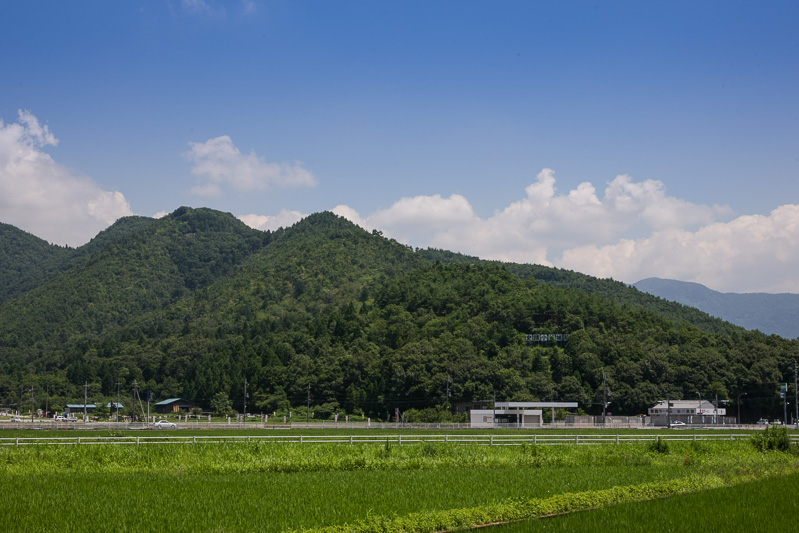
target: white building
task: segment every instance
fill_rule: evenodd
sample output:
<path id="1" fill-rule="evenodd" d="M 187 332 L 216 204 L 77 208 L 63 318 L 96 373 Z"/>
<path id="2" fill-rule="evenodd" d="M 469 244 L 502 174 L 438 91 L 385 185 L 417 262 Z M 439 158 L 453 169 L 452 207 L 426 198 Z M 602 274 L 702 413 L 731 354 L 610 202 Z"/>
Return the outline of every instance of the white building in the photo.
<path id="1" fill-rule="evenodd" d="M 500 427 L 533 428 L 543 426 L 543 411 L 548 408 L 553 410 L 561 408 L 577 408 L 578 404 L 574 402 L 497 402 L 494 409 L 474 409 L 470 411 L 471 428 L 482 429 L 487 429 Z"/>
<path id="2" fill-rule="evenodd" d="M 731 423 L 725 419 L 726 409 L 722 407 L 718 407 L 708 400 L 673 400 L 669 401 L 663 400 L 658 402 L 656 406 L 649 408 L 648 413 L 653 426 L 666 426 L 672 423 L 679 421 L 689 425 L 711 425 Z"/>

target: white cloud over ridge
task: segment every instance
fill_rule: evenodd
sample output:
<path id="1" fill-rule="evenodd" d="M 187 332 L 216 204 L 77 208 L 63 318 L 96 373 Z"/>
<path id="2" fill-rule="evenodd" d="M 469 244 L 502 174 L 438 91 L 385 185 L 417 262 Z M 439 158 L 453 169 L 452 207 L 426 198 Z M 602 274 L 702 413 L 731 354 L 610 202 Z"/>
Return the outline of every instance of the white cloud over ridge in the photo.
<path id="1" fill-rule="evenodd" d="M 652 276 L 698 282 L 717 290 L 732 292 L 799 292 L 799 277 L 795 273 L 799 258 L 799 205 L 785 204 L 766 214 L 735 215 L 728 206 L 694 204 L 667 194 L 664 183 L 653 180 L 636 181 L 628 175 L 619 175 L 600 187 L 586 181 L 566 192 L 559 192 L 554 171 L 544 168 L 524 190 L 520 198 L 487 217 L 478 216 L 467 198 L 460 194 L 403 197 L 389 206 L 363 215 L 348 205 L 336 205 L 332 211 L 369 230 L 376 229 L 401 242 L 418 247 L 436 247 L 490 259 L 555 266 L 630 283 Z M 54 243 L 80 246 L 120 217 L 134 214 L 122 192 L 105 190 L 95 182 L 56 162 L 45 149 L 59 145 L 56 136 L 30 112 L 18 111 L 18 122 L 0 123 L 0 221 L 14 225 Z M 192 143 L 184 157 L 193 164 L 192 171 L 199 179 L 195 193 L 218 194 L 227 188 L 239 191 L 256 191 L 279 187 L 316 185 L 316 178 L 300 164 L 269 163 L 254 153 L 243 154 L 226 135 L 200 143 Z M 243 222 L 262 231 L 291 226 L 306 214 L 285 209 L 276 215 L 245 214 L 239 217 Z"/>
<path id="2" fill-rule="evenodd" d="M 19 110 L 19 122 L 6 124 L 0 119 L 0 220 L 18 227 L 52 243 L 74 246 L 82 245 L 120 217 L 134 214 L 122 192 L 104 190 L 90 179 L 76 174 L 71 170 L 53 160 L 43 149 L 48 146 L 56 146 L 58 141 L 46 125 L 42 125 L 31 112 Z"/>
<path id="3" fill-rule="evenodd" d="M 224 184 L 239 192 L 268 190 L 272 187 L 313 186 L 318 182 L 313 174 L 304 168 L 302 163 L 286 164 L 267 162 L 253 152 L 244 155 L 233 143 L 230 137 L 225 135 L 211 139 L 203 143 L 189 143 L 191 149 L 183 154 L 184 158 L 193 164 L 191 172 L 200 178 L 200 183 L 192 189 L 192 193 L 202 196 L 220 196 Z"/>
<path id="4" fill-rule="evenodd" d="M 307 215 L 297 211 L 292 211 L 283 209 L 278 215 L 270 216 L 251 214 L 239 216 L 238 218 L 247 225 L 252 228 L 264 231 L 274 231 L 282 227 L 288 227 L 299 221 Z"/>
<path id="5" fill-rule="evenodd" d="M 799 262 L 799 205 L 785 205 L 766 215 L 741 216 L 734 218 L 730 207 L 698 205 L 667 195 L 664 183 L 653 180 L 635 182 L 630 176 L 620 175 L 607 184 L 601 198 L 593 184 L 584 182 L 565 194 L 557 194 L 554 171 L 545 168 L 525 190 L 526 196 L 487 218 L 478 217 L 466 198 L 456 194 L 447 198 L 439 195 L 403 198 L 389 207 L 364 216 L 345 204 L 338 206 L 333 211 L 368 229 L 378 229 L 401 242 L 419 247 L 437 247 L 490 259 L 555 266 L 601 277 L 609 277 L 630 283 L 652 276 L 699 282 L 717 290 L 735 292 L 799 292 L 799 283 L 793 266 Z"/>

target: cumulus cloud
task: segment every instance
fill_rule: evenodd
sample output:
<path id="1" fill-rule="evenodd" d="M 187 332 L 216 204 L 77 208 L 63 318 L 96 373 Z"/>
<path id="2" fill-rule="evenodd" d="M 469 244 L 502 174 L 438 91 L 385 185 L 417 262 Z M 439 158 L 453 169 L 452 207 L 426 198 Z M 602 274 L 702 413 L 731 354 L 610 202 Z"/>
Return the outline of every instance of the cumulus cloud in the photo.
<path id="1" fill-rule="evenodd" d="M 237 217 L 248 226 L 252 228 L 264 231 L 273 231 L 283 227 L 288 227 L 299 221 L 307 215 L 297 211 L 292 211 L 283 209 L 278 215 L 270 216 L 250 214 Z"/>
<path id="2" fill-rule="evenodd" d="M 589 245 L 565 251 L 560 263 L 563 267 L 604 277 L 610 277 L 632 282 L 651 276 L 702 283 L 718 290 L 732 292 L 786 292 L 799 293 L 799 278 L 795 277 L 796 266 L 799 262 L 799 205 L 783 205 L 767 215 L 743 215 L 725 223 L 713 223 L 694 231 L 670 229 L 655 232 L 650 236 L 634 240 L 622 240 L 618 243 L 602 246 Z"/>
<path id="3" fill-rule="evenodd" d="M 799 205 L 782 206 L 766 216 L 759 215 L 734 217 L 728 206 L 694 204 L 668 195 L 664 183 L 655 180 L 635 181 L 630 176 L 621 175 L 611 180 L 600 194 L 592 183 L 584 182 L 566 193 L 558 193 L 554 171 L 545 168 L 525 190 L 525 196 L 486 218 L 478 217 L 465 197 L 458 195 L 403 198 L 387 208 L 364 216 L 345 204 L 338 206 L 333 211 L 367 229 L 378 229 L 401 242 L 420 247 L 432 246 L 485 258 L 562 267 L 601 277 L 610 277 L 630 283 L 652 276 L 699 282 L 718 290 L 731 291 L 799 292 L 799 282 L 792 266 L 799 262 Z"/>
<path id="4" fill-rule="evenodd" d="M 275 163 L 266 161 L 253 152 L 244 155 L 233 143 L 229 136 L 221 136 L 202 143 L 189 143 L 190 150 L 183 154 L 184 158 L 193 164 L 191 172 L 200 178 L 200 183 L 192 189 L 192 193 L 203 196 L 217 196 L 221 194 L 223 186 L 229 186 L 239 192 L 266 190 L 273 187 L 313 186 L 318 182 L 313 174 L 304 168 L 301 162 L 290 164 Z"/>
<path id="5" fill-rule="evenodd" d="M 90 179 L 80 175 L 53 160 L 43 149 L 48 146 L 56 146 L 58 141 L 46 125 L 42 125 L 31 112 L 19 110 L 19 122 L 6 124 L 0 119 L 0 220 L 16 226 L 53 243 L 75 246 L 83 244 L 120 217 L 134 214 L 122 192 L 104 190 Z"/>

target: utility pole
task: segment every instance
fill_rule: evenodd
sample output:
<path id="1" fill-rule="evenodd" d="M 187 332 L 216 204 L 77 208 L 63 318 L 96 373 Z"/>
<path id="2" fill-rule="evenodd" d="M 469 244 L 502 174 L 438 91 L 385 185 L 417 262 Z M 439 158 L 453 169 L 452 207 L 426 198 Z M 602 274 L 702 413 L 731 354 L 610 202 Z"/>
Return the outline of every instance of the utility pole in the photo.
<path id="1" fill-rule="evenodd" d="M 31 396 L 31 421 L 33 424 L 34 420 L 34 390 L 35 390 L 33 386 L 32 385 L 30 390 Z"/>
<path id="2" fill-rule="evenodd" d="M 310 409 L 311 395 L 311 386 L 309 382 L 307 390 L 307 406 L 306 423 L 307 427 L 309 424 Z"/>
<path id="3" fill-rule="evenodd" d="M 794 360 L 795 382 L 795 408 L 796 412 L 794 422 L 799 428 L 799 389 L 797 386 L 799 379 L 797 376 L 797 362 L 798 361 Z"/>
<path id="4" fill-rule="evenodd" d="M 245 377 L 244 383 L 244 387 L 243 408 L 243 422 L 246 426 L 246 416 L 247 394 L 247 387 L 248 383 Z"/>
<path id="5" fill-rule="evenodd" d="M 608 406 L 607 397 L 608 393 L 606 381 L 606 375 L 603 369 L 603 401 L 602 405 L 603 409 L 602 416 L 602 425 L 604 429 L 606 422 L 607 404 Z"/>
<path id="6" fill-rule="evenodd" d="M 671 409 L 670 394 L 667 393 L 667 401 L 666 399 L 667 405 L 667 427 L 671 429 Z"/>
<path id="7" fill-rule="evenodd" d="M 448 412 L 450 409 L 450 385 L 451 381 L 449 375 L 447 375 L 446 388 L 446 405 Z"/>
<path id="8" fill-rule="evenodd" d="M 699 405 L 697 410 L 700 414 L 700 427 L 703 426 L 704 422 L 702 411 L 702 402 L 701 393 L 698 391 L 696 392 L 699 398 Z"/>
<path id="9" fill-rule="evenodd" d="M 747 395 L 747 393 L 745 392 L 741 392 L 743 393 L 738 394 L 737 401 L 736 400 L 738 411 L 738 420 L 737 418 L 738 425 L 741 425 L 740 405 L 741 401 L 741 397 Z"/>
<path id="10" fill-rule="evenodd" d="M 496 428 L 496 393 L 494 388 L 493 391 L 493 413 L 492 424 L 492 428 Z"/>
<path id="11" fill-rule="evenodd" d="M 86 422 L 87 418 L 87 411 L 88 391 L 88 384 L 89 383 L 85 382 L 84 389 L 85 389 L 84 396 L 84 415 L 83 419 L 84 423 Z"/>
<path id="12" fill-rule="evenodd" d="M 117 392 L 116 413 L 116 420 L 117 424 L 119 422 L 118 418 L 119 412 L 120 390 L 121 382 L 117 381 L 119 382 L 116 382 L 117 388 Z"/>
<path id="13" fill-rule="evenodd" d="M 138 389 L 138 385 L 137 381 L 134 380 L 133 384 L 134 396 L 134 407 L 135 403 L 138 399 L 138 401 L 143 418 L 145 415 L 144 408 L 142 403 Z M 135 411 L 135 407 L 134 408 L 134 413 Z"/>
<path id="14" fill-rule="evenodd" d="M 46 386 L 46 399 L 45 414 L 45 418 L 49 417 L 48 416 L 49 406 L 49 383 L 47 383 Z"/>

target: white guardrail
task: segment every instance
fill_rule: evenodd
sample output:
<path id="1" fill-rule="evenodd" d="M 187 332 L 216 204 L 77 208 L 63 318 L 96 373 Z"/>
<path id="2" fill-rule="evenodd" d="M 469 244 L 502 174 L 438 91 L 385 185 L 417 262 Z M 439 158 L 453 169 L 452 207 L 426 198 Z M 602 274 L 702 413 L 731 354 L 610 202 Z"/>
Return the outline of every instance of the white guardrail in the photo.
<path id="1" fill-rule="evenodd" d="M 185 436 L 164 435 L 144 436 L 104 436 L 36 437 L 10 437 L 0 438 L 0 446 L 52 445 L 171 444 L 221 444 L 261 442 L 265 443 L 336 444 L 348 445 L 361 444 L 387 444 L 407 445 L 424 442 L 447 443 L 467 445 L 507 446 L 514 445 L 591 445 L 610 444 L 617 445 L 628 443 L 662 441 L 731 441 L 750 438 L 752 434 L 738 433 L 705 433 L 699 434 L 677 433 L 668 435 L 659 434 L 643 435 L 619 434 L 528 434 L 510 435 L 506 434 L 488 435 L 421 435 L 403 434 L 389 435 L 383 434 L 363 435 L 281 435 L 205 436 L 201 435 Z M 790 435 L 792 443 L 799 443 L 799 435 Z"/>

